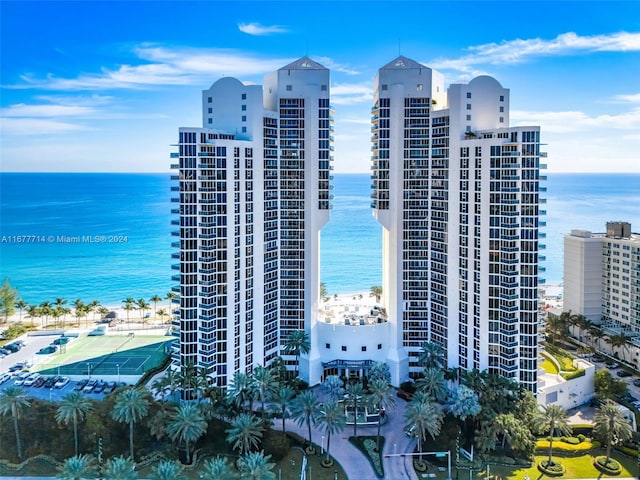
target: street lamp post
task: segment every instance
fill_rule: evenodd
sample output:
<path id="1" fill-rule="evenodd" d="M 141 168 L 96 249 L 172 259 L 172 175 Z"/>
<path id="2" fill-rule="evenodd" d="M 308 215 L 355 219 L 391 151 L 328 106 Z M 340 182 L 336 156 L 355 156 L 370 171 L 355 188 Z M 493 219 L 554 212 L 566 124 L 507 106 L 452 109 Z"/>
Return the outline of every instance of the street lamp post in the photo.
<path id="1" fill-rule="evenodd" d="M 120 365 L 118 364 L 115 366 L 117 367 L 118 383 L 120 382 Z"/>
<path id="2" fill-rule="evenodd" d="M 90 363 L 86 363 L 87 367 L 87 373 L 89 380 L 90 378 L 90 368 L 91 364 Z"/>

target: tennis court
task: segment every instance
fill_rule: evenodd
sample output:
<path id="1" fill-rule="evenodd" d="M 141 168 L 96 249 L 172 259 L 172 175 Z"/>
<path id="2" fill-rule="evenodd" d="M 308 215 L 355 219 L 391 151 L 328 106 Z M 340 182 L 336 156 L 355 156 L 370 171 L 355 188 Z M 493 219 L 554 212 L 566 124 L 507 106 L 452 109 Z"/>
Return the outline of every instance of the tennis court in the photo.
<path id="1" fill-rule="evenodd" d="M 33 370 L 45 374 L 74 375 L 142 375 L 148 370 L 162 364 L 167 356 L 170 343 L 173 338 L 165 336 L 148 336 L 130 335 L 128 336 L 89 336 L 77 338 L 61 348 L 59 352 L 51 355 L 42 363 L 35 366 Z"/>

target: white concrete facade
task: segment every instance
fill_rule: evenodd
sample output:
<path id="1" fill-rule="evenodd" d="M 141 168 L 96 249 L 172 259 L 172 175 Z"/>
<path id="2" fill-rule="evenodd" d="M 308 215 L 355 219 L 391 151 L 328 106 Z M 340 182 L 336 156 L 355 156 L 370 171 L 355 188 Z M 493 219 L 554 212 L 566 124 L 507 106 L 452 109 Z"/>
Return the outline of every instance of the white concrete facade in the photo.
<path id="1" fill-rule="evenodd" d="M 565 289 L 564 294 L 564 310 L 583 315 L 613 330 L 621 329 L 632 335 L 640 335 L 640 234 L 631 232 L 631 224 L 624 222 L 607 222 L 607 233 L 596 233 L 580 230 L 573 230 L 565 237 L 564 250 L 565 259 L 564 268 Z"/>
<path id="2" fill-rule="evenodd" d="M 312 334 L 317 317 L 319 290 L 320 230 L 329 219 L 332 160 L 332 121 L 329 103 L 329 70 L 305 56 L 265 77 L 265 86 L 246 85 L 234 78 L 222 78 L 202 93 L 203 128 L 180 128 L 178 150 L 172 157 L 179 161 L 171 167 L 177 170 L 173 213 L 177 215 L 174 247 L 179 250 L 174 256 L 180 263 L 174 264 L 178 311 L 175 326 L 180 339 L 172 353 L 177 368 L 190 364 L 207 369 L 214 385 L 225 387 L 236 372 L 249 372 L 258 365 L 266 365 L 277 356 L 283 356 L 293 370 L 294 357 L 283 354 L 284 343 L 290 332 L 302 329 Z M 301 375 L 315 383 L 321 375 L 321 368 L 312 369 L 309 358 L 302 356 L 299 367 Z M 315 337 L 311 335 L 314 347 L 311 359 L 317 350 Z"/>
<path id="3" fill-rule="evenodd" d="M 445 93 L 443 77 L 429 68 L 405 57 L 400 57 L 380 69 L 374 83 L 374 106 L 372 110 L 373 213 L 383 227 L 383 305 L 388 311 L 392 342 L 387 360 L 394 385 L 421 371 L 417 358 L 422 343 L 429 341 L 442 345 L 448 367 L 485 370 L 518 380 L 536 393 L 538 315 L 537 310 L 539 229 L 541 176 L 539 127 L 509 127 L 509 91 L 491 77 L 481 76 L 466 84 L 452 84 Z"/>
<path id="4" fill-rule="evenodd" d="M 564 279 L 563 283 L 564 289 L 563 310 L 581 314 L 593 321 L 599 321 L 602 316 L 602 259 L 603 237 L 593 236 L 590 231 L 573 230 L 564 239 Z"/>

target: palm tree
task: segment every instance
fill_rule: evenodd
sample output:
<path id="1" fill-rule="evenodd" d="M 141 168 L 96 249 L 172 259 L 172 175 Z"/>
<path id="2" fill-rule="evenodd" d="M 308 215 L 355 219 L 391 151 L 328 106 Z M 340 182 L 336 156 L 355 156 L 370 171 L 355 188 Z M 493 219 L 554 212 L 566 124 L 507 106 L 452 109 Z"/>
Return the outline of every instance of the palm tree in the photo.
<path id="1" fill-rule="evenodd" d="M 117 396 L 112 413 L 112 417 L 117 421 L 129 424 L 130 459 L 134 460 L 134 445 L 133 440 L 134 424 L 149 414 L 149 404 L 148 393 L 142 390 L 135 388 L 129 388 L 124 390 Z"/>
<path id="2" fill-rule="evenodd" d="M 328 375 L 325 379 L 322 385 L 329 399 L 333 401 L 337 401 L 343 398 L 344 394 L 344 389 L 342 380 L 336 375 Z"/>
<path id="3" fill-rule="evenodd" d="M 95 314 L 100 312 L 101 308 L 101 304 L 98 300 L 94 300 L 89 303 L 88 308 L 89 306 L 89 312 L 93 313 L 93 320 L 95 323 Z"/>
<path id="4" fill-rule="evenodd" d="M 66 315 L 64 305 L 66 305 L 67 301 L 61 297 L 57 297 L 54 303 L 55 305 L 55 311 L 59 312 L 58 318 L 62 315 Z"/>
<path id="5" fill-rule="evenodd" d="M 376 298 L 376 302 L 379 303 L 382 295 L 383 291 L 381 286 L 372 286 L 370 289 L 370 297 L 374 297 Z"/>
<path id="6" fill-rule="evenodd" d="M 425 368 L 444 368 L 444 359 L 443 348 L 440 344 L 433 342 L 424 342 L 421 347 L 418 357 L 418 363 Z"/>
<path id="7" fill-rule="evenodd" d="M 262 438 L 264 429 L 261 424 L 260 420 L 252 414 L 245 413 L 241 413 L 232 421 L 231 428 L 224 431 L 227 433 L 227 440 L 229 443 L 233 442 L 232 448 L 239 450 L 241 455 L 247 453 L 253 448 L 257 448 Z"/>
<path id="8" fill-rule="evenodd" d="M 293 355 L 296 357 L 297 372 L 296 376 L 298 376 L 300 368 L 299 361 L 300 355 L 305 355 L 309 353 L 311 348 L 308 334 L 303 330 L 295 330 L 290 333 L 285 342 L 284 349 L 285 353 Z"/>
<path id="9" fill-rule="evenodd" d="M 610 344 L 613 349 L 622 348 L 623 358 L 626 362 L 626 357 L 625 352 L 628 351 L 628 344 L 631 338 L 623 332 L 613 335 L 609 336 L 605 341 Z"/>
<path id="10" fill-rule="evenodd" d="M 258 395 L 261 404 L 263 422 L 265 418 L 265 399 L 272 394 L 278 386 L 272 371 L 262 366 L 257 366 L 253 371 L 251 381 L 253 388 Z"/>
<path id="11" fill-rule="evenodd" d="M 50 302 L 46 301 L 41 303 L 39 307 L 42 315 L 43 316 L 45 317 L 45 326 L 49 325 L 48 324 L 48 316 L 51 314 L 52 310 Z"/>
<path id="12" fill-rule="evenodd" d="M 422 445 L 426 438 L 427 433 L 434 439 L 439 434 L 443 421 L 444 416 L 442 410 L 426 399 L 416 401 L 415 396 L 408 406 L 405 414 L 406 428 L 412 431 L 417 440 L 418 451 L 419 455 L 419 465 L 424 468 L 424 462 L 422 456 Z"/>
<path id="13" fill-rule="evenodd" d="M 553 404 L 541 407 L 543 410 L 541 415 L 536 421 L 537 425 L 545 432 L 549 432 L 550 437 L 549 448 L 549 456 L 547 464 L 549 466 L 553 465 L 552 456 L 552 447 L 554 434 L 566 435 L 570 434 L 572 430 L 568 422 L 568 415 L 566 410 L 562 406 Z"/>
<path id="14" fill-rule="evenodd" d="M 211 460 L 206 460 L 203 465 L 204 470 L 200 473 L 203 480 L 232 480 L 236 478 L 235 474 L 232 471 L 227 459 L 223 457 L 217 457 Z"/>
<path id="15" fill-rule="evenodd" d="M 143 324 L 145 323 L 144 317 L 145 313 L 145 311 L 149 309 L 150 305 L 149 304 L 145 299 L 141 298 L 135 302 L 137 307 L 140 311 L 140 318 Z"/>
<path id="16" fill-rule="evenodd" d="M 78 421 L 84 420 L 86 414 L 93 409 L 91 400 L 89 399 L 81 392 L 72 391 L 63 398 L 59 405 L 56 415 L 56 420 L 58 423 L 73 424 L 74 437 L 75 455 L 78 456 Z"/>
<path id="17" fill-rule="evenodd" d="M 31 403 L 23 388 L 12 386 L 0 393 L 0 413 L 4 416 L 11 415 L 13 419 L 16 442 L 17 454 L 19 459 L 22 460 L 22 450 L 18 425 L 18 421 L 23 411 L 29 407 Z"/>
<path id="18" fill-rule="evenodd" d="M 276 476 L 274 472 L 271 471 L 276 464 L 268 462 L 272 455 L 265 456 L 263 452 L 254 452 L 241 457 L 238 461 L 238 465 L 240 473 L 240 479 L 253 480 L 275 480 Z"/>
<path id="19" fill-rule="evenodd" d="M 16 307 L 19 311 L 19 321 L 22 322 L 22 310 L 28 307 L 28 305 L 24 300 L 20 299 L 18 299 L 15 303 L 15 309 Z"/>
<path id="20" fill-rule="evenodd" d="M 236 372 L 233 376 L 227 390 L 227 394 L 228 398 L 232 399 L 238 408 L 245 409 L 247 400 L 251 400 L 249 411 L 252 411 L 252 396 L 251 381 L 250 376 L 242 372 Z"/>
<path id="21" fill-rule="evenodd" d="M 38 306 L 34 305 L 29 305 L 27 308 L 27 315 L 32 319 L 34 319 L 42 316 L 41 310 Z M 41 327 L 43 327 L 44 326 L 41 320 Z"/>
<path id="22" fill-rule="evenodd" d="M 314 420 L 314 423 L 320 426 L 323 430 L 327 437 L 326 457 L 324 461 L 326 465 L 330 464 L 330 440 L 332 434 L 337 434 L 343 431 L 346 426 L 346 419 L 344 410 L 342 406 L 332 400 L 331 402 L 325 404 L 319 411 Z"/>
<path id="23" fill-rule="evenodd" d="M 361 382 L 357 382 L 353 383 L 348 383 L 345 390 L 348 404 L 353 408 L 354 414 L 354 437 L 358 436 L 357 435 L 357 430 L 358 408 L 359 402 L 363 399 L 365 392 Z"/>
<path id="24" fill-rule="evenodd" d="M 156 294 L 148 300 L 151 301 L 153 303 L 154 307 L 154 320 L 157 316 L 157 304 L 162 301 L 162 297 Z"/>
<path id="25" fill-rule="evenodd" d="M 383 416 L 387 410 L 395 407 L 395 396 L 393 395 L 391 386 L 385 379 L 377 379 L 370 382 L 368 386 L 370 393 L 370 397 L 374 405 L 376 405 L 378 410 L 377 446 L 377 451 L 380 452 L 380 433 L 381 423 Z"/>
<path id="26" fill-rule="evenodd" d="M 76 455 L 76 456 L 66 459 L 64 465 L 58 469 L 60 473 L 56 477 L 65 480 L 88 480 L 93 478 L 97 475 L 95 467 L 95 459 L 90 455 Z"/>
<path id="27" fill-rule="evenodd" d="M 605 331 L 601 328 L 596 326 L 592 326 L 589 331 L 589 335 L 590 334 L 592 339 L 596 342 L 596 347 L 599 352 L 600 349 L 600 340 L 606 336 Z"/>
<path id="28" fill-rule="evenodd" d="M 434 367 L 424 368 L 424 377 L 417 380 L 415 383 L 417 390 L 423 391 L 435 401 L 442 402 L 446 399 L 448 392 L 446 385 L 445 376 L 443 370 Z"/>
<path id="29" fill-rule="evenodd" d="M 324 302 L 324 300 L 328 300 L 327 296 L 327 291 L 326 284 L 323 282 L 321 282 L 320 285 L 320 297 Z"/>
<path id="30" fill-rule="evenodd" d="M 294 397 L 294 392 L 292 388 L 288 386 L 282 386 L 274 391 L 271 397 L 271 402 L 272 400 L 274 406 L 276 406 L 281 416 L 282 420 L 282 425 L 283 437 L 286 436 L 285 424 L 285 420 L 287 416 L 287 411 Z"/>
<path id="31" fill-rule="evenodd" d="M 77 299 L 73 302 L 75 311 L 75 315 L 78 321 L 78 327 L 80 326 L 80 322 L 82 317 L 87 313 L 88 313 L 88 310 L 85 310 L 86 307 L 83 301 L 79 299 Z"/>
<path id="32" fill-rule="evenodd" d="M 207 430 L 207 423 L 202 413 L 197 404 L 182 402 L 178 407 L 167 426 L 167 433 L 173 441 L 179 440 L 184 442 L 186 454 L 187 463 L 191 463 L 190 447 L 191 443 L 195 443 Z"/>
<path id="33" fill-rule="evenodd" d="M 127 458 L 120 456 L 108 460 L 106 466 L 106 471 L 103 476 L 107 480 L 136 480 L 138 476 L 135 470 L 135 463 L 131 458 Z"/>
<path id="34" fill-rule="evenodd" d="M 306 390 L 296 397 L 291 406 L 291 417 L 296 421 L 299 426 L 301 426 L 305 423 L 307 424 L 309 437 L 309 450 L 312 450 L 312 445 L 311 424 L 319 409 L 319 403 L 314 393 L 310 390 Z"/>
<path id="35" fill-rule="evenodd" d="M 167 315 L 167 311 L 166 313 L 165 309 L 159 309 L 158 311 L 157 309 L 156 315 L 160 315 L 161 323 L 163 323 L 164 316 Z"/>
<path id="36" fill-rule="evenodd" d="M 135 306 L 135 300 L 131 297 L 127 297 L 123 302 L 123 307 L 124 309 L 127 313 L 127 321 L 129 328 L 130 326 L 130 321 L 129 312 L 135 309 L 134 304 Z"/>
<path id="37" fill-rule="evenodd" d="M 566 314 L 568 312 L 563 312 L 560 316 L 552 314 L 548 315 L 546 322 L 545 330 L 551 335 L 552 344 L 555 344 L 556 337 L 566 337 L 567 332 L 568 328 L 568 318 Z"/>
<path id="38" fill-rule="evenodd" d="M 596 410 L 596 414 L 594 418 L 594 433 L 606 440 L 607 449 L 605 465 L 609 463 L 612 444 L 615 442 L 623 442 L 632 438 L 633 432 L 631 427 L 627 419 L 614 403 L 607 401 Z"/>
<path id="39" fill-rule="evenodd" d="M 153 467 L 152 471 L 153 471 L 151 478 L 153 480 L 185 480 L 184 476 L 180 475 L 182 469 L 181 465 L 177 462 L 173 460 L 162 460 L 157 466 Z"/>

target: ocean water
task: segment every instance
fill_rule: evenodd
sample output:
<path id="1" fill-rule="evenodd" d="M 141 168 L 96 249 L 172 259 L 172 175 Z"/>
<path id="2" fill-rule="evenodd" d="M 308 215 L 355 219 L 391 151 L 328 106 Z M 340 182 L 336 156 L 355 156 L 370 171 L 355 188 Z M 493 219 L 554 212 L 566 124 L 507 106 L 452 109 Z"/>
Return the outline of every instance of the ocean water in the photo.
<path id="1" fill-rule="evenodd" d="M 87 301 L 97 300 L 106 305 L 118 305 L 127 297 L 147 299 L 154 295 L 164 296 L 171 288 L 171 184 L 168 174 L 136 174 L 0 173 L 0 277 L 7 277 L 28 303 L 39 303 L 61 297 L 71 302 L 78 298 Z M 562 283 L 563 235 L 576 228 L 602 232 L 608 220 L 631 221 L 633 231 L 640 231 L 640 175 L 586 174 L 548 174 L 547 193 L 545 238 L 546 271 L 542 276 L 550 283 Z M 326 284 L 329 294 L 365 291 L 381 283 L 381 230 L 370 211 L 370 180 L 368 174 L 339 175 L 335 176 L 334 203 L 330 221 L 321 233 L 321 280 Z"/>

